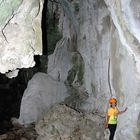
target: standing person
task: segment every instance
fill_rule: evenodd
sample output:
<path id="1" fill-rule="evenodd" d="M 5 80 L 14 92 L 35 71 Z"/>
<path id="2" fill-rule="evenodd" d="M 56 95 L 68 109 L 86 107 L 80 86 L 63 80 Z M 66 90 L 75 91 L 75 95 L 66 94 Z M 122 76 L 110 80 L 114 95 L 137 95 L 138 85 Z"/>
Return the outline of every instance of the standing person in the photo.
<path id="1" fill-rule="evenodd" d="M 127 108 L 124 109 L 126 110 L 120 111 L 118 110 L 117 105 L 117 100 L 115 98 L 111 98 L 109 101 L 110 107 L 108 110 L 107 114 L 106 115 L 105 128 L 108 128 L 110 132 L 110 135 L 109 140 L 113 140 L 117 126 L 117 121 L 118 115 L 122 114 L 127 111 Z"/>

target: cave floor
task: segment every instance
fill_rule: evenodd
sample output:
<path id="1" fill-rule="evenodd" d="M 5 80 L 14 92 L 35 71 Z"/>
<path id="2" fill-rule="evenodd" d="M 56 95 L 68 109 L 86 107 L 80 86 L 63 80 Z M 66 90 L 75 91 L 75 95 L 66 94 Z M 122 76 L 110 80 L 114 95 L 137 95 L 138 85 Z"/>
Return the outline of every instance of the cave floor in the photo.
<path id="1" fill-rule="evenodd" d="M 34 128 L 36 127 L 33 126 L 26 128 L 23 126 L 14 126 L 12 127 L 10 128 L 12 129 L 8 129 L 10 130 L 0 135 L 0 140 L 36 140 L 37 138 L 37 134 Z"/>

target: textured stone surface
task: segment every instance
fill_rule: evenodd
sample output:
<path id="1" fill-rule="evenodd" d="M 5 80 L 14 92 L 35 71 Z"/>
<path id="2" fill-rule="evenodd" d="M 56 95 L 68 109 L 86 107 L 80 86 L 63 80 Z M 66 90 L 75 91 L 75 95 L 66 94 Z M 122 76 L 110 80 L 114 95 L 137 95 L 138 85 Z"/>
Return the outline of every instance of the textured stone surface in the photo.
<path id="1" fill-rule="evenodd" d="M 18 68 L 26 68 L 34 66 L 34 61 L 33 56 L 36 54 L 40 54 L 42 53 L 41 32 L 41 19 L 42 1 L 40 0 L 11 0 L 0 0 L 0 71 L 1 73 L 5 73 L 9 71 L 10 70 L 14 70 Z"/>
<path id="2" fill-rule="evenodd" d="M 37 134 L 35 130 L 35 126 L 33 125 L 27 128 L 23 126 L 18 124 L 16 119 L 14 118 L 12 118 L 12 125 L 11 123 L 12 127 L 10 129 L 2 134 L 0 134 L 0 140 L 36 140 L 38 135 Z"/>
<path id="3" fill-rule="evenodd" d="M 135 30 L 139 31 L 138 25 L 138 21 L 134 20 L 132 22 L 131 18 L 122 18 L 125 13 L 125 15 L 129 14 L 126 10 L 122 11 L 124 7 L 118 7 L 120 1 L 106 1 L 108 5 L 106 6 L 104 2 L 100 0 L 95 2 L 91 1 L 83 1 L 81 15 L 82 19 L 80 31 L 81 33 L 80 40 L 80 45 L 79 50 L 84 59 L 85 65 L 85 81 L 86 87 L 91 94 L 91 98 L 90 98 L 86 105 L 87 109 L 96 109 L 102 112 L 106 110 L 107 105 L 107 101 L 111 96 L 109 88 L 108 76 L 110 75 L 110 79 L 112 91 L 112 93 L 118 100 L 118 105 L 120 109 L 128 105 L 128 112 L 123 115 L 119 117 L 118 126 L 116 137 L 117 140 L 125 139 L 134 140 L 139 139 L 138 135 L 139 133 L 138 118 L 140 110 L 138 106 L 140 98 L 139 95 L 139 83 L 140 85 L 139 77 L 140 79 L 139 70 L 139 45 L 138 34 L 134 33 L 134 27 L 135 25 Z M 110 74 L 108 74 L 109 64 L 109 58 L 110 60 Z M 130 27 L 127 29 L 126 27 L 129 23 Z M 124 6 L 129 6 L 131 5 L 124 4 Z M 122 1 L 126 3 L 129 1 Z M 131 13 L 135 12 L 133 9 Z M 123 26 L 120 29 L 119 26 Z M 119 20 L 114 19 L 115 17 Z M 130 24 L 133 23 L 133 26 Z M 133 40 L 135 37 L 135 41 Z M 110 11 L 109 13 L 108 8 Z"/>
<path id="4" fill-rule="evenodd" d="M 140 57 L 139 53 L 140 45 L 140 2 L 137 0 L 128 0 L 120 1 L 114 0 L 116 1 L 111 1 L 105 0 L 105 1 L 108 6 L 109 11 L 110 9 L 112 19 L 118 31 L 119 37 L 122 44 L 122 45 L 126 47 L 129 54 L 133 56 L 136 62 L 137 70 L 138 68 L 138 74 L 140 70 Z M 139 73 L 137 76 L 139 77 Z"/>
<path id="5" fill-rule="evenodd" d="M 57 106 L 49 110 L 49 112 L 45 115 L 43 119 L 38 122 L 36 126 L 36 130 L 39 136 L 38 136 L 37 140 L 94 140 L 104 140 L 104 134 L 103 123 L 103 119 L 98 116 L 92 116 L 88 115 L 83 117 L 77 112 L 65 106 Z"/>
<path id="6" fill-rule="evenodd" d="M 19 121 L 22 124 L 29 124 L 37 121 L 43 117 L 50 107 L 64 100 L 68 95 L 67 90 L 64 84 L 65 83 L 63 83 L 56 81 L 51 77 L 44 73 L 36 73 L 33 78 L 29 81 L 28 86 L 24 93 L 21 104 L 20 114 Z"/>
<path id="7" fill-rule="evenodd" d="M 134 47 L 135 46 L 130 46 L 130 42 L 132 44 L 134 43 L 136 46 L 135 42 L 136 43 L 135 41 L 138 41 L 139 43 L 140 37 L 140 28 L 139 30 L 140 24 L 140 2 L 137 0 L 132 0 L 116 1 L 118 0 L 111 1 L 105 0 L 105 1 L 107 4 L 108 8 L 110 11 L 112 15 L 112 18 L 119 32 L 120 37 L 123 44 L 124 45 L 126 45 L 127 44 L 132 50 L 135 49 L 130 47 Z"/>
<path id="8" fill-rule="evenodd" d="M 135 32 L 139 30 L 139 20 L 133 17 L 133 21 L 129 14 L 136 13 L 136 8 L 129 7 L 130 12 L 123 9 L 128 8 L 130 1 L 106 1 L 107 5 L 101 0 L 99 1 L 83 1 L 82 6 L 81 14 L 81 18 L 80 39 L 80 43 L 79 50 L 84 59 L 85 67 L 85 81 L 86 87 L 93 98 L 90 98 L 85 107 L 89 109 L 96 109 L 102 112 L 106 111 L 107 101 L 111 96 L 108 79 L 110 79 L 112 91 L 112 94 L 117 97 L 118 101 L 118 105 L 120 109 L 128 105 L 128 111 L 123 115 L 119 117 L 118 123 L 118 127 L 116 135 L 116 140 L 126 139 L 133 140 L 139 139 L 139 131 L 138 118 L 140 110 L 138 106 L 139 106 L 140 94 L 139 86 L 140 82 L 139 77 L 139 61 L 139 32 L 137 33 Z M 132 4 L 139 7 L 139 2 L 131 1 L 131 5 Z M 110 69 L 109 67 L 109 58 L 110 59 Z M 124 15 L 129 17 L 123 17 Z M 109 68 L 110 72 L 108 74 Z"/>
<path id="9" fill-rule="evenodd" d="M 139 139 L 139 118 L 138 118 L 140 110 L 138 107 L 140 98 L 139 89 L 140 80 L 139 79 L 140 75 L 139 64 L 140 63 L 139 56 L 139 45 L 140 47 L 139 38 L 139 1 L 126 0 L 122 1 L 95 0 L 95 1 L 90 0 L 88 1 L 82 0 L 79 4 L 79 13 L 77 18 L 79 22 L 80 29 L 77 37 L 78 43 L 78 50 L 84 62 L 84 84 L 90 95 L 90 98 L 86 102 L 86 104 L 82 107 L 85 109 L 91 111 L 97 110 L 105 115 L 106 110 L 108 106 L 108 100 L 112 95 L 118 98 L 118 107 L 121 109 L 128 105 L 128 111 L 123 115 L 119 117 L 118 126 L 116 137 L 117 140 L 125 139 L 134 140 Z M 71 32 L 63 28 L 63 33 L 68 33 L 64 35 L 66 36 L 70 35 Z M 63 27 L 67 27 L 67 22 L 62 22 L 64 20 L 59 20 L 63 23 Z M 60 71 L 61 74 L 60 77 L 66 76 L 66 74 L 62 72 L 63 68 Z M 111 92 L 109 86 L 109 82 L 110 80 L 112 93 Z M 61 60 L 66 57 L 62 56 Z M 67 13 L 66 16 L 70 16 Z M 69 19 L 70 23 L 72 21 Z M 59 52 L 57 55 L 59 56 Z M 71 28 L 68 29 L 71 30 Z"/>

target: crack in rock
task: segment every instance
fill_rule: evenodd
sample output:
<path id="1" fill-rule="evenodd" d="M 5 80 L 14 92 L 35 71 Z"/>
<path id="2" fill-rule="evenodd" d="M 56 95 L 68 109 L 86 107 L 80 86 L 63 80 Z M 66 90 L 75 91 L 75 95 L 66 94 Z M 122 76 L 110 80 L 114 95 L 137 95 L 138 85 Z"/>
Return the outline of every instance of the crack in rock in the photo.
<path id="1" fill-rule="evenodd" d="M 9 43 L 7 38 L 4 32 L 5 29 L 9 23 L 14 17 L 16 14 L 15 15 L 13 10 L 11 18 L 9 19 L 2 29 L 2 31 L 1 31 L 7 43 Z"/>

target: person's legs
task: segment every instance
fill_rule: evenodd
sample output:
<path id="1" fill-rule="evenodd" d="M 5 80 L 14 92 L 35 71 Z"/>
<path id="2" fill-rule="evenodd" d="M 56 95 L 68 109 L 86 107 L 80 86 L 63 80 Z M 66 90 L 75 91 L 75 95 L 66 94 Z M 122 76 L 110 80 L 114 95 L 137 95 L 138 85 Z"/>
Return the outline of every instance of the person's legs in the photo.
<path id="1" fill-rule="evenodd" d="M 116 124 L 109 124 L 108 127 L 110 131 L 110 135 L 109 140 L 113 140 L 117 126 Z"/>

